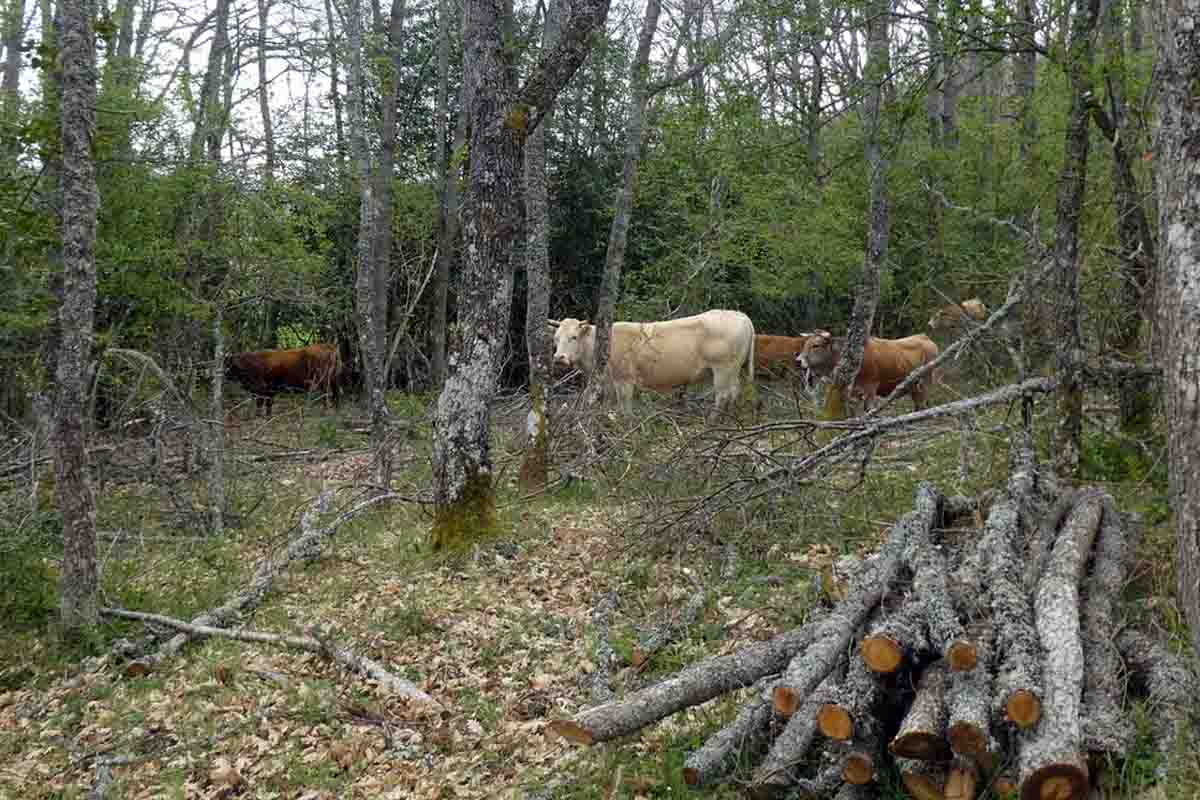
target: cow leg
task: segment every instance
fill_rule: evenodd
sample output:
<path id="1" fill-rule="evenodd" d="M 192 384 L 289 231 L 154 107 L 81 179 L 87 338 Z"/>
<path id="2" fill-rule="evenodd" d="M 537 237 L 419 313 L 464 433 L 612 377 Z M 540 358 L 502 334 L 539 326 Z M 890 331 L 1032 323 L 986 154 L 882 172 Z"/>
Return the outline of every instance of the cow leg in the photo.
<path id="1" fill-rule="evenodd" d="M 633 413 L 633 405 L 634 385 L 630 382 L 616 384 L 613 388 L 620 408 L 623 413 L 631 416 Z"/>

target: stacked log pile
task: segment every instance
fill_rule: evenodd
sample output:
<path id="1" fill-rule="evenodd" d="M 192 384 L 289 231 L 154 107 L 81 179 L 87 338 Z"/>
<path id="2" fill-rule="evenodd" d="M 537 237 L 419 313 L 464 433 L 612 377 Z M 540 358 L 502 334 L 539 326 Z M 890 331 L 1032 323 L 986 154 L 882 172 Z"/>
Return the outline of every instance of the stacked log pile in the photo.
<path id="1" fill-rule="evenodd" d="M 964 508 L 960 498 L 945 499 L 929 484 L 918 486 L 912 510 L 892 527 L 880 549 L 860 563 L 836 603 L 803 626 L 733 653 L 705 659 L 658 683 L 551 724 L 551 730 L 572 741 L 587 745 L 627 735 L 668 715 L 738 689 L 753 687 L 739 714 L 686 760 L 682 778 L 693 788 L 728 778 L 739 764 L 757 763 L 751 773 L 736 776 L 753 798 L 773 798 L 791 791 L 805 797 L 867 798 L 885 771 L 894 769 L 913 798 L 967 800 L 1019 790 L 1021 800 L 1086 800 L 1094 777 L 1089 771 L 1090 755 L 1125 756 L 1134 730 L 1125 706 L 1125 678 L 1154 703 L 1168 707 L 1154 733 L 1156 747 L 1168 757 L 1195 725 L 1190 712 L 1198 684 L 1183 663 L 1143 634 L 1118 629 L 1118 603 L 1132 546 L 1129 527 L 1109 496 L 1092 488 L 1059 493 L 1053 483 L 1039 478 L 1030 452 L 1017 451 L 1007 488 L 993 497 L 981 530 L 955 537 L 948 532 Z"/>

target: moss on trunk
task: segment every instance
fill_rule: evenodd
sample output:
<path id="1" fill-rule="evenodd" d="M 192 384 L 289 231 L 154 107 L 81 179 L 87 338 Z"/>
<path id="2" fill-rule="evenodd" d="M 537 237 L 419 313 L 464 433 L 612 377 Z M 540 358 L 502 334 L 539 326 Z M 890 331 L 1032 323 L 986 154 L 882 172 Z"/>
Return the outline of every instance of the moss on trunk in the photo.
<path id="1" fill-rule="evenodd" d="M 519 475 L 519 484 L 523 492 L 532 492 L 544 488 L 547 482 L 549 465 L 546 408 L 546 394 L 545 385 L 540 382 L 531 382 L 530 395 L 532 406 L 527 418 L 527 447 Z"/>
<path id="2" fill-rule="evenodd" d="M 497 528 L 495 489 L 489 474 L 476 471 L 469 475 L 462 492 L 458 499 L 437 511 L 431 533 L 430 541 L 434 551 L 459 549 L 494 534 Z"/>

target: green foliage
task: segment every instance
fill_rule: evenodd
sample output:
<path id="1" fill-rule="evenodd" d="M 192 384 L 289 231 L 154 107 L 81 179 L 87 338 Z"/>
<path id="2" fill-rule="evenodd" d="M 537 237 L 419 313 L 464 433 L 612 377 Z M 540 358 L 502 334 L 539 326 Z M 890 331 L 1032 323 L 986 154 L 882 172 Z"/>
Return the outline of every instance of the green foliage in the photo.
<path id="1" fill-rule="evenodd" d="M 1086 434 L 1081 444 L 1080 461 L 1080 478 L 1085 479 L 1119 482 L 1147 482 L 1156 487 L 1165 490 L 1167 481 L 1167 466 L 1164 459 L 1150 459 L 1146 453 L 1131 442 L 1115 438 L 1100 432 Z"/>
<path id="2" fill-rule="evenodd" d="M 35 632 L 47 630 L 57 616 L 57 572 L 52 567 L 53 560 L 61 550 L 61 521 L 56 513 L 41 513 L 12 536 L 6 536 L 0 548 L 0 628 L 15 632 Z"/>

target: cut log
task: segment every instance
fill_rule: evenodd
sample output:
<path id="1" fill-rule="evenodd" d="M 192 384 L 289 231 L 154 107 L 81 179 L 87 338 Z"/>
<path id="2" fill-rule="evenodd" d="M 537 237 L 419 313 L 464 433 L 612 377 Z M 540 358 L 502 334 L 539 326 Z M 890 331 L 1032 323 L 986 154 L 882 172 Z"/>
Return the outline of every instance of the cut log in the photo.
<path id="1" fill-rule="evenodd" d="M 701 587 L 697 587 L 681 612 L 678 619 L 665 621 L 641 639 L 631 655 L 631 662 L 634 667 L 640 667 L 651 657 L 664 647 L 674 641 L 693 624 L 707 602 L 708 592 Z"/>
<path id="2" fill-rule="evenodd" d="M 799 770 L 816 735 L 816 712 L 822 702 L 822 698 L 831 695 L 834 687 L 840 678 L 835 668 L 826 676 L 815 692 L 791 718 L 775 740 L 767 754 L 752 776 L 748 789 L 751 795 L 758 800 L 779 796 L 799 780 Z M 841 781 L 840 764 L 833 763 L 821 770 L 818 777 L 823 776 L 828 779 L 831 766 L 834 774 L 834 781 L 821 796 L 828 796 Z"/>
<path id="3" fill-rule="evenodd" d="M 1080 492 L 1076 490 L 1067 490 L 1027 533 L 1028 538 L 1027 553 L 1028 555 L 1024 581 L 1026 588 L 1033 594 L 1057 536 L 1059 528 L 1080 498 Z"/>
<path id="4" fill-rule="evenodd" d="M 946 698 L 947 670 L 944 662 L 938 661 L 931 664 L 922 672 L 913 701 L 889 747 L 890 751 L 898 757 L 923 760 L 944 760 L 950 755 L 946 739 Z"/>
<path id="5" fill-rule="evenodd" d="M 748 700 L 734 720 L 708 739 L 702 747 L 691 754 L 686 761 L 682 771 L 685 783 L 692 788 L 700 788 L 726 775 L 742 756 L 757 756 L 769 741 L 771 722 L 775 715 L 769 694 L 770 685 L 756 685 Z"/>
<path id="6" fill-rule="evenodd" d="M 548 725 L 552 731 L 573 742 L 588 745 L 627 735 L 682 709 L 705 702 L 724 693 L 751 685 L 767 675 L 780 672 L 797 652 L 808 646 L 824 620 L 819 617 L 801 627 L 778 635 L 768 641 L 755 644 L 726 655 L 713 656 L 695 663 L 672 676 L 620 699 L 586 710 L 570 720 L 555 720 Z"/>
<path id="7" fill-rule="evenodd" d="M 832 763 L 825 763 L 813 778 L 801 778 L 795 782 L 794 787 L 797 795 L 806 800 L 824 800 L 839 790 L 842 785 L 840 764 Z M 752 791 L 751 796 L 756 798 L 760 797 Z M 774 797 L 777 793 L 766 796 Z"/>
<path id="8" fill-rule="evenodd" d="M 948 569 L 939 544 L 935 543 L 932 526 L 914 528 L 906 540 L 904 555 L 905 562 L 913 574 L 912 592 L 923 607 L 929 642 L 933 650 L 943 657 L 950 671 L 969 670 L 974 668 L 976 658 L 974 645 L 967 639 L 950 595 L 947 583 Z M 918 506 L 923 502 L 938 507 L 941 498 L 929 484 L 923 483 L 917 488 Z"/>
<path id="9" fill-rule="evenodd" d="M 930 649 L 925 620 L 925 610 L 920 601 L 910 595 L 904 599 L 898 609 L 887 613 L 882 609 L 870 625 L 868 633 L 860 643 L 861 658 L 871 670 L 880 674 L 891 674 L 913 659 L 916 654 Z"/>
<path id="10" fill-rule="evenodd" d="M 945 800 L 946 766 L 939 762 L 904 758 L 897 758 L 896 763 L 903 785 L 915 800 Z"/>
<path id="11" fill-rule="evenodd" d="M 852 738 L 861 724 L 874 725 L 876 721 L 873 708 L 879 696 L 880 686 L 878 679 L 868 670 L 863 660 L 858 658 L 849 658 L 846 676 L 833 690 L 831 697 L 820 705 L 817 712 L 817 725 L 822 734 L 831 739 L 842 741 Z"/>
<path id="12" fill-rule="evenodd" d="M 887 539 L 874 557 L 865 561 L 851 585 L 846 598 L 833 609 L 822 624 L 822 630 L 808 650 L 793 658 L 773 692 L 776 711 L 786 716 L 794 714 L 802 702 L 826 676 L 849 646 L 851 636 L 894 583 L 901 569 L 902 556 L 907 540 L 916 532 L 930 530 L 937 515 L 937 496 L 930 490 L 922 486 L 916 493 L 914 508 L 892 527 Z"/>
<path id="13" fill-rule="evenodd" d="M 948 770 L 944 793 L 945 800 L 975 800 L 980 782 L 979 768 L 972 759 L 959 757 L 955 759 L 951 764 Z"/>
<path id="14" fill-rule="evenodd" d="M 839 789 L 833 800 L 873 800 L 876 793 L 865 785 L 857 785 L 849 783 L 845 783 Z"/>
<path id="15" fill-rule="evenodd" d="M 1119 600 L 1124 584 L 1128 549 L 1125 525 L 1111 497 L 1105 494 L 1102 498 L 1102 517 L 1085 591 L 1082 613 L 1082 628 L 1084 663 L 1084 687 L 1082 703 L 1084 747 L 1091 753 L 1106 753 L 1122 758 L 1126 756 L 1135 736 L 1134 726 L 1123 706 L 1125 691 L 1123 665 L 1115 643 L 1114 605 Z"/>
<path id="16" fill-rule="evenodd" d="M 881 744 L 882 734 L 879 721 L 872 715 L 868 715 L 856 724 L 853 738 L 845 742 L 844 749 L 842 777 L 849 784 L 864 785 L 875 781 L 881 765 L 882 749 Z"/>
<path id="17" fill-rule="evenodd" d="M 1019 762 L 1022 800 L 1083 800 L 1087 797 L 1089 773 L 1082 747 L 1081 700 L 1084 676 L 1083 647 L 1080 628 L 1079 586 L 1099 527 L 1102 510 L 1100 496 L 1087 493 L 1081 498 L 1064 523 L 1039 581 L 1035 601 L 1036 626 L 1044 655 L 1042 666 L 1044 693 L 1043 715 L 1038 729 L 1020 742 Z"/>
<path id="18" fill-rule="evenodd" d="M 1155 772 L 1156 779 L 1165 778 L 1172 760 L 1177 753 L 1186 753 L 1194 749 L 1197 732 L 1196 698 L 1200 696 L 1200 682 L 1192 671 L 1163 642 L 1140 631 L 1126 629 L 1117 636 L 1116 643 L 1129 671 L 1133 688 L 1147 698 L 1150 709 L 1151 735 L 1155 748 L 1160 755 L 1160 762 Z"/>
<path id="19" fill-rule="evenodd" d="M 592 613 L 592 622 L 596 633 L 595 666 L 587 679 L 590 700 L 593 705 L 599 705 L 612 699 L 615 695 L 609 683 L 612 666 L 616 659 L 615 654 L 609 641 L 609 625 L 611 616 L 617 605 L 618 600 L 616 591 L 609 591 L 598 602 Z"/>
<path id="20" fill-rule="evenodd" d="M 949 686 L 947 735 L 951 749 L 957 754 L 977 759 L 984 769 L 992 769 L 999 749 L 991 733 L 991 708 L 993 693 L 992 665 L 993 629 L 988 622 L 978 622 L 971 626 L 972 641 L 976 642 L 978 662 L 976 668 L 969 672 L 951 673 Z"/>
<path id="21" fill-rule="evenodd" d="M 1040 648 L 1030 598 L 1019 578 L 1019 562 L 1015 545 L 1018 535 L 1018 515 L 1013 501 L 1005 499 L 994 504 L 986 522 L 983 539 L 992 554 L 987 568 L 995 636 L 995 651 L 999 657 L 996 667 L 995 694 L 995 712 L 1023 729 L 1036 725 L 1041 716 Z"/>

